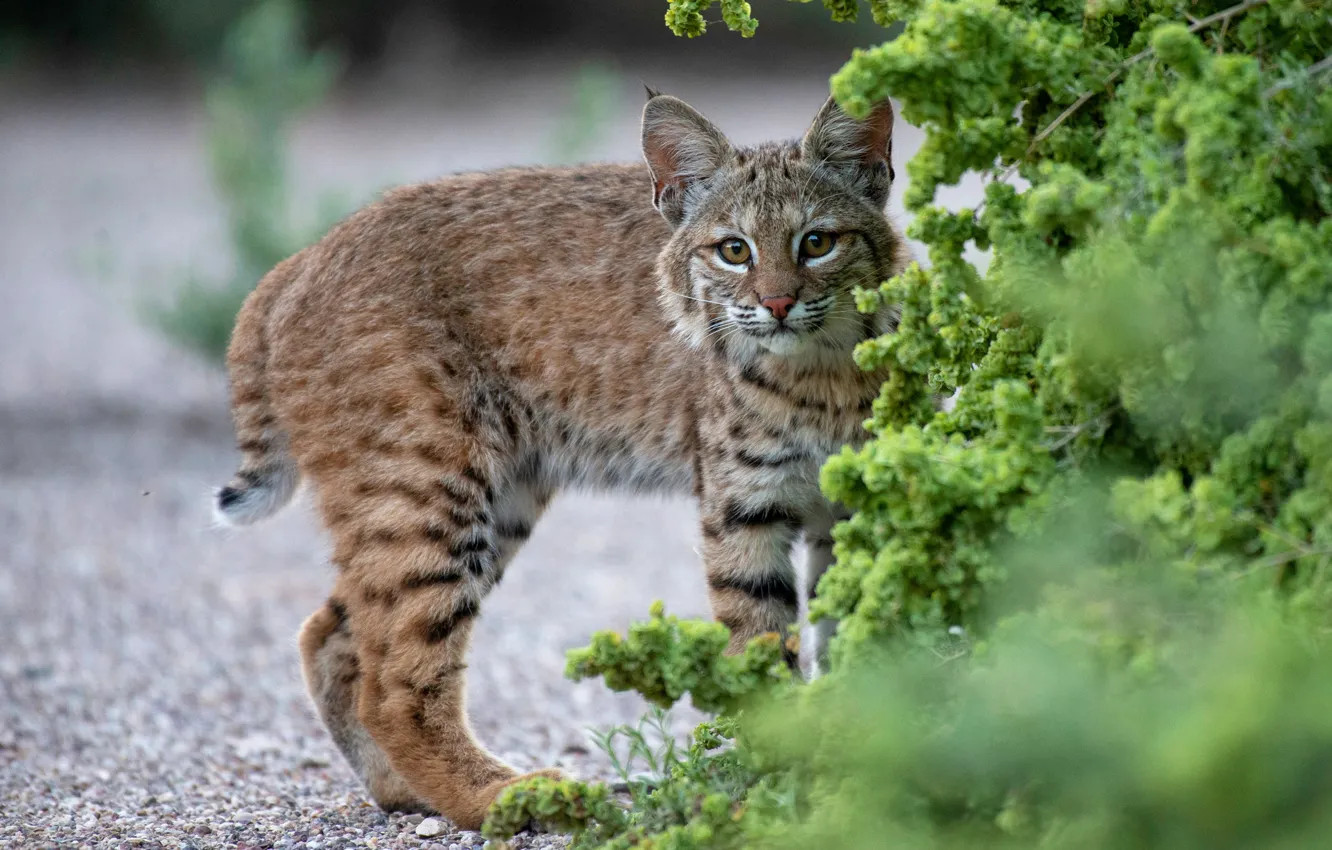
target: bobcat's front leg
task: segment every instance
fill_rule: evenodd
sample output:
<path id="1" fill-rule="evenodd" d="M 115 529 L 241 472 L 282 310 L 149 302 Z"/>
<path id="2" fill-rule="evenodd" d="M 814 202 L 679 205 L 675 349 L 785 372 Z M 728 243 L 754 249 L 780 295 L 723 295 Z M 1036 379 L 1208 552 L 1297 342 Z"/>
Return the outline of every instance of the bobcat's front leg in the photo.
<path id="1" fill-rule="evenodd" d="M 703 553 L 712 610 L 716 619 L 732 631 L 727 653 L 739 653 L 752 637 L 774 631 L 785 637 L 789 627 L 798 617 L 798 591 L 791 555 L 792 546 L 803 522 L 796 507 L 755 488 L 747 489 L 710 486 L 705 482 L 701 499 Z M 798 662 L 796 653 L 786 650 L 786 660 L 795 670 Z"/>

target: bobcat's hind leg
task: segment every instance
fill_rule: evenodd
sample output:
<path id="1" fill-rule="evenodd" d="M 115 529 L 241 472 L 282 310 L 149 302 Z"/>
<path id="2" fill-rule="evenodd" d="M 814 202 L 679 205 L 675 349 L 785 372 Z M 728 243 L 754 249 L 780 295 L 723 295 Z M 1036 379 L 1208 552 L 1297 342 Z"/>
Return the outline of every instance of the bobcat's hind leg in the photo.
<path id="1" fill-rule="evenodd" d="M 357 718 L 357 697 L 360 675 L 360 663 L 344 604 L 332 597 L 327 603 L 308 618 L 302 626 L 299 642 L 306 685 L 318 712 L 338 748 L 377 804 L 386 811 L 431 812 L 431 807 L 420 799 L 401 776 L 392 767 L 387 756 Z"/>
<path id="2" fill-rule="evenodd" d="M 322 719 L 340 750 L 378 805 L 388 811 L 433 812 L 432 807 L 420 798 L 390 763 L 388 757 L 361 723 L 356 709 L 361 667 L 345 604 L 338 600 L 336 591 L 333 599 L 307 619 L 301 630 L 300 645 L 307 687 Z M 528 481 L 519 481 L 509 486 L 495 501 L 495 534 L 498 551 L 496 562 L 496 580 L 500 576 L 530 533 L 551 499 L 551 490 Z"/>

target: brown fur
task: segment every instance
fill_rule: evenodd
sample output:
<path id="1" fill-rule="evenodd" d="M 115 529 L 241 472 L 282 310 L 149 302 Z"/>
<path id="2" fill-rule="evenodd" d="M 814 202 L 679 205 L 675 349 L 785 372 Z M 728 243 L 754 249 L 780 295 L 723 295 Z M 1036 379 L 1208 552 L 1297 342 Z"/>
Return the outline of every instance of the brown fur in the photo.
<path id="1" fill-rule="evenodd" d="M 893 313 L 857 315 L 849 291 L 888 278 L 906 261 L 904 243 L 882 214 L 892 176 L 887 160 L 893 115 L 885 103 L 861 123 L 827 104 L 802 143 L 737 150 L 701 116 L 674 98 L 655 96 L 644 110 L 644 150 L 648 165 L 515 170 L 452 177 L 392 191 L 268 274 L 245 304 L 228 355 L 242 468 L 217 501 L 224 520 L 248 524 L 282 507 L 301 475 L 311 481 L 340 572 L 333 596 L 301 629 L 306 684 L 335 740 L 381 806 L 439 810 L 464 828 L 477 829 L 496 793 L 518 776 L 474 741 L 465 714 L 464 667 L 469 636 L 480 606 L 558 488 L 694 493 L 700 501 L 704 557 L 714 614 L 732 631 L 732 652 L 760 633 L 785 630 L 796 618 L 797 592 L 789 549 L 803 530 L 810 544 L 809 587 L 831 562 L 829 531 L 837 513 L 817 491 L 817 468 L 828 453 L 863 438 L 862 426 L 885 375 L 858 371 L 849 355 L 854 343 L 894 328 Z M 819 261 L 796 253 L 803 235 L 814 225 L 838 236 L 833 252 Z M 719 261 L 716 244 L 725 237 L 749 240 L 753 264 L 738 268 Z M 784 329 L 764 305 L 779 297 L 797 301 Z"/>

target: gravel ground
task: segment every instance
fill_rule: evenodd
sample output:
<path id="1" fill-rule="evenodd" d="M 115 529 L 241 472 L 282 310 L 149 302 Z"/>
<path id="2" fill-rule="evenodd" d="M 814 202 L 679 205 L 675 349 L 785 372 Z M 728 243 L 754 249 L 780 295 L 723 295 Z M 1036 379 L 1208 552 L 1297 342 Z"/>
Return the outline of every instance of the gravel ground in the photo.
<path id="1" fill-rule="evenodd" d="M 302 618 L 321 602 L 331 581 L 324 541 L 304 503 L 259 529 L 227 536 L 208 527 L 208 493 L 230 475 L 234 461 L 221 372 L 172 350 L 139 320 L 139 304 L 186 268 L 226 272 L 224 221 L 207 182 L 200 113 L 189 98 L 140 89 L 60 90 L 0 87 L 0 125 L 0 514 L 0 847 L 458 848 L 480 846 L 478 834 L 434 830 L 417 817 L 386 816 L 368 802 L 311 710 L 301 684 L 294 638 Z M 707 613 L 690 505 L 566 495 L 558 500 L 479 619 L 471 665 L 470 707 L 480 738 L 520 769 L 558 764 L 581 776 L 605 776 L 609 765 L 589 744 L 585 729 L 636 720 L 642 701 L 562 678 L 563 654 L 600 628 L 622 629 L 657 597 L 683 616 Z M 409 98 L 350 94 L 302 125 L 296 137 L 298 185 L 340 187 L 363 198 L 370 187 L 464 169 L 538 160 L 567 92 L 549 71 L 487 81 L 473 98 L 433 96 L 431 113 Z M 677 89 L 708 111 L 728 103 L 727 127 L 746 140 L 799 132 L 821 100 L 827 67 L 788 86 L 770 78 L 767 98 L 741 80 L 680 82 Z M 599 157 L 633 157 L 639 94 L 625 90 L 624 121 L 609 129 Z M 517 847 L 563 847 L 561 836 L 523 836 Z M 919 138 L 908 127 L 896 153 L 903 161 Z M 676 717 L 682 731 L 699 718 L 686 710 Z"/>

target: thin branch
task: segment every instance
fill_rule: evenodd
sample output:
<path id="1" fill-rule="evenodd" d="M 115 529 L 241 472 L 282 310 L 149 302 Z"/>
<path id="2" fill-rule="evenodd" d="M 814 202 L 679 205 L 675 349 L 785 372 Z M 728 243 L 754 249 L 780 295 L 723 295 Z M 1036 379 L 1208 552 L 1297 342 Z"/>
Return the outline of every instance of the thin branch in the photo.
<path id="1" fill-rule="evenodd" d="M 1218 38 L 1217 49 L 1218 56 L 1219 55 L 1224 53 L 1224 44 L 1230 22 L 1228 17 L 1223 24 Z"/>
<path id="2" fill-rule="evenodd" d="M 1332 68 L 1332 54 L 1307 67 L 1299 74 L 1282 80 L 1272 86 L 1263 93 L 1264 98 L 1269 98 L 1278 92 L 1292 87 L 1303 79 L 1308 79 Z"/>
<path id="3" fill-rule="evenodd" d="M 1250 571 L 1273 566 L 1280 566 L 1299 559 L 1309 557 L 1325 557 L 1332 554 L 1332 549 L 1324 547 L 1316 548 L 1310 543 L 1294 536 L 1280 528 L 1266 523 L 1259 522 L 1254 524 L 1260 534 L 1269 535 L 1278 539 L 1289 547 L 1287 551 L 1268 556 L 1253 562 Z"/>
<path id="4" fill-rule="evenodd" d="M 1264 5 L 1269 0 L 1246 0 L 1246 1 L 1201 19 L 1189 28 L 1191 32 L 1195 32 L 1218 21 L 1226 20 L 1259 5 Z"/>
<path id="5" fill-rule="evenodd" d="M 1099 88 L 1088 91 L 1081 96 L 1046 127 L 1037 134 L 1026 152 L 1026 156 L 1031 156 L 1037 146 L 1096 94 L 1121 76 L 1126 70 L 1152 54 L 1152 48 L 1148 48 L 1131 57 L 1122 64 L 1109 76 L 1104 80 Z M 1266 4 L 1270 0 L 1247 0 L 1199 20 L 1188 28 L 1190 32 L 1196 32 L 1219 21 L 1225 21 L 1254 7 Z"/>
<path id="6" fill-rule="evenodd" d="M 1258 560 L 1253 563 L 1250 571 L 1262 569 L 1274 566 L 1280 566 L 1305 557 L 1325 557 L 1332 554 L 1332 549 L 1325 548 L 1317 549 L 1306 547 L 1302 549 L 1289 551 Z"/>
<path id="7" fill-rule="evenodd" d="M 1079 436 L 1095 427 L 1108 426 L 1110 417 L 1120 408 L 1117 401 L 1090 419 L 1072 426 L 1052 426 L 1045 429 L 1048 434 L 1061 434 L 1060 439 L 1041 447 L 1052 453 L 1063 448 L 1075 440 Z"/>

